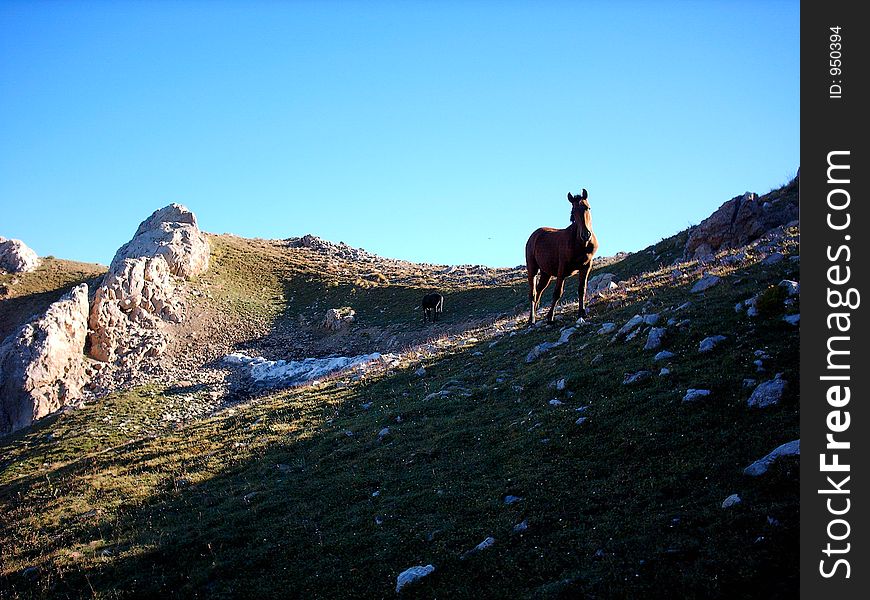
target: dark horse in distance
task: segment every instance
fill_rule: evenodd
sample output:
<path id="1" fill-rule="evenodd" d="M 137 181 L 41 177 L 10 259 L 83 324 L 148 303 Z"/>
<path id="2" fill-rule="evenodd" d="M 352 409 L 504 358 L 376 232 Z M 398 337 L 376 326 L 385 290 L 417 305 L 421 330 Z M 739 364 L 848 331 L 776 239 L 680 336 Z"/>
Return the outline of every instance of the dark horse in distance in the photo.
<path id="1" fill-rule="evenodd" d="M 424 316 L 424 323 L 430 319 L 434 322 L 437 321 L 437 316 L 443 312 L 444 298 L 440 293 L 432 293 L 425 296 L 422 301 L 422 304 Z"/>
<path id="2" fill-rule="evenodd" d="M 529 287 L 530 312 L 529 323 L 533 325 L 542 294 L 552 278 L 556 278 L 553 300 L 547 318 L 548 323 L 553 323 L 555 307 L 563 292 L 565 279 L 575 273 L 579 274 L 579 319 L 586 316 L 585 301 L 587 281 L 592 264 L 592 259 L 598 248 L 598 241 L 592 230 L 591 210 L 587 197 L 587 192 L 584 188 L 579 196 L 574 196 L 569 192 L 567 197 L 572 206 L 571 217 L 571 225 L 564 229 L 544 227 L 535 230 L 528 239 L 525 252 Z M 539 271 L 541 275 L 536 282 Z"/>

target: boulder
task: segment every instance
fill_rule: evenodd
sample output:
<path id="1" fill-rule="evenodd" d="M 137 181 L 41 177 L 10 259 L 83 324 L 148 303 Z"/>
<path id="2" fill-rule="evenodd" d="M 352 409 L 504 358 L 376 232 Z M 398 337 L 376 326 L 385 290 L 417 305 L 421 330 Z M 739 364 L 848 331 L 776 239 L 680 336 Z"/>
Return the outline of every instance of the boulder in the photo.
<path id="1" fill-rule="evenodd" d="M 0 344 L 0 433 L 11 432 L 28 426 L 33 422 L 79 399 L 86 379 L 84 349 L 87 332 L 88 306 L 88 289 L 86 284 L 80 284 L 51 305 L 43 315 L 36 317 L 24 325 Z"/>
<path id="2" fill-rule="evenodd" d="M 616 275 L 609 273 L 601 273 L 591 277 L 590 277 L 587 283 L 587 294 L 594 295 L 606 291 L 618 288 L 616 281 Z"/>
<path id="3" fill-rule="evenodd" d="M 778 372 L 774 379 L 764 382 L 758 385 L 753 392 L 747 402 L 749 407 L 756 408 L 763 408 L 774 405 L 779 403 L 787 386 L 787 381 L 781 378 L 782 374 Z"/>
<path id="4" fill-rule="evenodd" d="M 339 308 L 334 308 L 327 310 L 322 326 L 331 331 L 337 331 L 351 324 L 355 321 L 355 311 L 349 307 L 343 307 Z"/>
<path id="5" fill-rule="evenodd" d="M 431 564 L 424 566 L 416 566 L 406 569 L 397 576 L 396 593 L 400 593 L 405 586 L 415 582 L 429 575 L 435 571 L 435 567 Z"/>
<path id="6" fill-rule="evenodd" d="M 184 321 L 186 307 L 175 278 L 185 278 L 199 275 L 207 270 L 209 262 L 209 244 L 205 235 L 198 229 L 196 218 L 185 206 L 173 204 L 156 211 L 140 224 L 133 238 L 118 250 L 107 273 L 96 292 L 90 314 L 90 355 L 97 360 L 113 363 L 121 361 L 131 367 L 148 358 L 160 356 L 168 346 L 169 335 L 164 326 L 166 322 L 175 323 Z"/>
<path id="7" fill-rule="evenodd" d="M 718 250 L 741 247 L 757 239 L 770 230 L 789 223 L 798 218 L 798 190 L 799 180 L 797 176 L 793 181 L 783 188 L 772 192 L 759 199 L 754 193 L 747 192 L 726 202 L 709 217 L 691 229 L 684 250 L 685 259 L 710 259 Z"/>
<path id="8" fill-rule="evenodd" d="M 652 327 L 650 330 L 644 350 L 657 350 L 661 346 L 663 338 L 666 332 L 666 328 L 662 327 Z"/>
<path id="9" fill-rule="evenodd" d="M 0 236 L 0 271 L 5 271 L 11 273 L 32 272 L 39 266 L 40 260 L 35 252 L 20 240 L 16 239 L 10 239 Z"/>
<path id="10" fill-rule="evenodd" d="M 711 391 L 704 389 L 691 389 L 690 387 L 687 391 L 682 400 L 685 403 L 689 403 L 698 401 L 711 395 Z"/>
<path id="11" fill-rule="evenodd" d="M 210 249 L 207 237 L 199 230 L 195 214 L 181 204 L 171 204 L 156 211 L 140 224 L 131 241 L 121 247 L 116 253 L 110 266 L 109 273 L 116 272 L 124 269 L 123 263 L 126 259 L 145 257 L 162 257 L 166 262 L 171 274 L 183 278 L 187 278 L 201 274 L 208 270 Z"/>

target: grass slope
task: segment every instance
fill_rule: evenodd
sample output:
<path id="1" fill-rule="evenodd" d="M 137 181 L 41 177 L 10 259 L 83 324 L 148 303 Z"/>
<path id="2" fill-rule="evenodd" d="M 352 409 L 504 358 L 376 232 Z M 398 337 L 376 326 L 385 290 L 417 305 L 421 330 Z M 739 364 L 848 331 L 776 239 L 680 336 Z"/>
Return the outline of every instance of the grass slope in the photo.
<path id="1" fill-rule="evenodd" d="M 746 478 L 741 469 L 778 445 L 798 437 L 798 332 L 782 320 L 782 303 L 771 302 L 756 320 L 734 312 L 734 304 L 797 272 L 796 264 L 786 261 L 769 267 L 756 263 L 720 270 L 724 281 L 698 298 L 687 293 L 693 278 L 672 282 L 667 271 L 651 274 L 633 291 L 594 306 L 594 322 L 622 322 L 643 310 L 690 320 L 685 327 L 669 327 L 665 347 L 675 352 L 670 377 L 655 377 L 633 387 L 620 384 L 626 373 L 659 367 L 640 340 L 612 342 L 591 324 L 529 365 L 523 359 L 536 344 L 557 339 L 559 330 L 544 327 L 450 348 L 425 362 L 426 376 L 415 375 L 416 362 L 377 376 L 289 389 L 177 429 L 160 426 L 160 403 L 173 402 L 172 390 L 145 387 L 54 418 L 2 440 L 0 482 L 0 593 L 5 597 L 228 597 L 372 598 L 393 596 L 397 573 L 416 564 L 435 564 L 436 572 L 402 592 L 407 597 L 635 598 L 640 597 L 792 597 L 797 589 L 798 533 L 797 461 L 780 460 L 765 477 Z M 219 242 L 209 290 L 215 300 L 275 321 L 295 317 L 296 307 L 328 306 L 330 287 L 297 286 L 277 293 L 288 279 L 264 263 L 262 272 L 230 276 L 235 242 Z M 761 411 L 747 408 L 743 378 L 768 378 L 779 371 L 791 383 L 781 404 Z M 358 304 L 366 319 L 404 322 L 403 293 L 418 297 L 421 290 L 410 287 Z M 509 286 L 479 300 L 494 313 L 514 302 Z M 680 400 L 688 387 L 712 389 L 709 400 L 688 406 Z M 698 341 L 716 333 L 729 338 L 711 354 L 697 353 Z M 460 557 L 489 535 L 497 539 L 493 548 L 465 559 Z M 756 374 L 754 350 L 767 351 L 766 374 Z M 722 510 L 723 498 L 738 492 L 744 503 Z M 565 377 L 567 390 L 558 393 L 549 384 Z M 456 302 L 465 319 L 476 308 Z M 525 520 L 529 529 L 515 534 L 512 527 Z M 510 494 L 523 499 L 507 506 L 503 499 Z M 689 298 L 693 304 L 677 313 L 675 309 Z"/>

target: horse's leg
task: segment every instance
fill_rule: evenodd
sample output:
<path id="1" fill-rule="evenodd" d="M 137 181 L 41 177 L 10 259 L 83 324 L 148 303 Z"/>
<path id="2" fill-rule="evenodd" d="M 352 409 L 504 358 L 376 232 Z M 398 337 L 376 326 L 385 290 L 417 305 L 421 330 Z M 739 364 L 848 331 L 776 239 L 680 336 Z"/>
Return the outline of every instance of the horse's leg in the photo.
<path id="1" fill-rule="evenodd" d="M 530 305 L 529 325 L 535 324 L 536 300 L 537 293 L 536 288 L 536 272 L 529 266 L 528 271 L 529 297 Z"/>
<path id="2" fill-rule="evenodd" d="M 586 317 L 587 313 L 585 305 L 588 277 L 591 270 L 592 262 L 591 260 L 585 265 L 581 266 L 578 275 L 579 282 L 578 297 L 578 320 Z"/>
<path id="3" fill-rule="evenodd" d="M 548 314 L 547 321 L 550 323 L 554 323 L 554 313 L 556 305 L 561 297 L 563 292 L 565 276 L 556 276 L 556 285 L 553 294 L 553 299 L 551 307 Z"/>
<path id="4" fill-rule="evenodd" d="M 540 306 L 540 302 L 542 297 L 545 290 L 548 286 L 551 280 L 552 276 L 542 271 L 540 275 L 537 287 L 537 292 L 535 300 L 535 306 L 536 310 Z"/>

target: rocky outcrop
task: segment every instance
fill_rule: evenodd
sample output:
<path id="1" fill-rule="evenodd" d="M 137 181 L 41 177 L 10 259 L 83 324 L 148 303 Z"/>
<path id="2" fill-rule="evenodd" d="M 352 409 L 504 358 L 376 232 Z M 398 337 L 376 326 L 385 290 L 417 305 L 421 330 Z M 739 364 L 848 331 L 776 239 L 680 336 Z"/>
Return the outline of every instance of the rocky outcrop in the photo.
<path id="1" fill-rule="evenodd" d="M 686 259 L 710 259 L 718 250 L 741 247 L 757 239 L 770 230 L 798 219 L 798 193 L 799 179 L 795 178 L 789 185 L 759 198 L 756 194 L 747 192 L 726 202 L 709 217 L 691 230 L 686 243 L 684 254 Z"/>
<path id="2" fill-rule="evenodd" d="M 86 284 L 80 284 L 49 307 L 42 316 L 34 318 L 0 344 L 0 433 L 18 430 L 78 399 L 85 383 L 85 359 L 83 354 L 87 332 L 88 310 L 88 289 Z"/>
<path id="3" fill-rule="evenodd" d="M 125 366 L 133 366 L 146 358 L 160 356 L 168 345 L 168 335 L 164 327 L 165 322 L 182 322 L 185 316 L 185 304 L 176 285 L 177 278 L 186 278 L 206 272 L 209 262 L 209 246 L 207 238 L 198 228 L 195 215 L 182 205 L 173 204 L 157 211 L 140 224 L 132 240 L 118 250 L 102 283 L 96 293 L 90 315 L 90 355 L 97 360 L 114 363 L 119 361 Z"/>
<path id="4" fill-rule="evenodd" d="M 5 271 L 10 273 L 31 272 L 35 270 L 40 264 L 40 260 L 35 252 L 20 240 L 14 239 L 10 239 L 0 236 L 0 271 Z"/>

